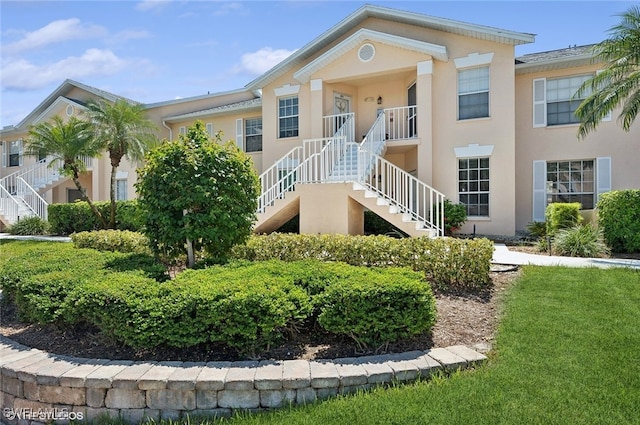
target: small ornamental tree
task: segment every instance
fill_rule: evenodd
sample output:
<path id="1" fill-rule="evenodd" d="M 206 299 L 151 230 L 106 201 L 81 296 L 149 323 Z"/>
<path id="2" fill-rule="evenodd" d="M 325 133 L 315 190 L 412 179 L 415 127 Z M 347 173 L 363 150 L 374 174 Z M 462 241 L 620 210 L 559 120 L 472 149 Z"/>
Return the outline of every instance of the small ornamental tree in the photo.
<path id="1" fill-rule="evenodd" d="M 250 157 L 236 147 L 234 143 L 221 144 L 221 133 L 216 134 L 215 140 L 211 139 L 202 122 L 198 121 L 177 141 L 167 142 L 147 153 L 145 166 L 139 171 L 139 179 L 136 185 L 140 205 L 145 214 L 145 232 L 155 253 L 171 260 L 188 253 L 188 266 L 192 268 L 194 261 L 193 253 L 202 250 L 215 261 L 223 262 L 233 246 L 244 242 L 251 233 L 257 207 L 257 199 L 259 195 L 259 181 Z"/>

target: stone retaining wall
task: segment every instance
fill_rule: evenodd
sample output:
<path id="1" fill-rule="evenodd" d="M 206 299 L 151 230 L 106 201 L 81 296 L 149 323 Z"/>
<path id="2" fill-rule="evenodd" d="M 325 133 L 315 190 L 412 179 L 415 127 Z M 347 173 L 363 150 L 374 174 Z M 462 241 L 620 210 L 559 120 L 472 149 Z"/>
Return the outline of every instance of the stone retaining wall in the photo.
<path id="1" fill-rule="evenodd" d="M 451 371 L 485 361 L 487 357 L 464 346 L 456 346 L 396 354 L 313 361 L 301 360 L 216 362 L 200 363 L 178 362 L 141 362 L 86 359 L 53 355 L 18 344 L 0 336 L 0 404 L 3 408 L 1 422 L 9 424 L 43 423 L 53 421 L 65 424 L 69 419 L 90 420 L 102 414 L 121 416 L 129 422 L 136 423 L 146 418 L 178 418 L 188 415 L 230 416 L 233 410 L 259 410 L 306 403 L 394 382 L 407 382 L 426 377 L 438 370 Z"/>

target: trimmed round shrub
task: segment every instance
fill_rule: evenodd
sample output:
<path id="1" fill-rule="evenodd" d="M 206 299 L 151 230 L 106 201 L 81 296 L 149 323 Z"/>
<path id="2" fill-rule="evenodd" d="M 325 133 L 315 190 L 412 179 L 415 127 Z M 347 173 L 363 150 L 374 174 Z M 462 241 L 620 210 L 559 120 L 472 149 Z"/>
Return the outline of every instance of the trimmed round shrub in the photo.
<path id="1" fill-rule="evenodd" d="M 320 311 L 318 322 L 326 331 L 351 337 L 361 349 L 381 346 L 408 337 L 429 331 L 435 323 L 437 314 L 435 300 L 430 287 L 422 278 L 421 274 L 400 268 L 382 269 L 363 269 L 360 276 L 341 281 L 328 286 L 325 291 L 317 296 L 315 301 Z"/>
<path id="2" fill-rule="evenodd" d="M 552 203 L 548 205 L 545 211 L 546 235 L 553 236 L 558 230 L 571 228 L 581 223 L 583 219 L 580 214 L 581 204 L 576 202 L 572 203 Z"/>

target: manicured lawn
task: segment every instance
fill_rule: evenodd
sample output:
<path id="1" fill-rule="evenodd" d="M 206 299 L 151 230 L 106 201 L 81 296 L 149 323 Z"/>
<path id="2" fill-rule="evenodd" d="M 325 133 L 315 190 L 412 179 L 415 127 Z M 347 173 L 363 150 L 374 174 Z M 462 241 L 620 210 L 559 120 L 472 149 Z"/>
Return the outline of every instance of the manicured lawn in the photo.
<path id="1" fill-rule="evenodd" d="M 527 267 L 523 277 L 508 294 L 504 316 L 499 331 L 495 355 L 484 368 L 457 374 L 450 378 L 345 397 L 302 408 L 237 418 L 229 421 L 233 424 L 485 424 L 638 424 L 640 420 L 640 275 L 639 271 Z"/>

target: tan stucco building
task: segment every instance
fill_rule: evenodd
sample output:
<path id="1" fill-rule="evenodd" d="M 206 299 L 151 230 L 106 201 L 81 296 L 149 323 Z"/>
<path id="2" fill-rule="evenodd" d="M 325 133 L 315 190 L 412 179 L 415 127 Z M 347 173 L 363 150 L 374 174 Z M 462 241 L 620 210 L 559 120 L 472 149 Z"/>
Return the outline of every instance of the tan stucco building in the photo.
<path id="1" fill-rule="evenodd" d="M 581 201 L 585 210 L 592 210 L 603 191 L 640 187 L 640 128 L 634 126 L 629 133 L 622 131 L 615 118 L 603 121 L 595 132 L 580 142 L 576 137 L 574 90 L 602 66 L 593 61 L 587 46 L 515 57 L 515 46 L 534 42 L 533 35 L 368 5 L 362 7 L 241 90 L 145 105 L 150 118 L 157 123 L 160 138 L 172 140 L 197 120 L 204 122 L 212 135 L 218 130 L 251 155 L 264 187 L 255 231 L 269 232 L 299 214 L 301 233 L 363 233 L 363 210 L 370 209 L 410 235 L 442 234 L 441 202 L 446 199 L 467 205 L 468 220 L 460 232 L 490 235 L 513 235 L 533 221 L 544 221 L 544 209 L 549 202 Z M 36 158 L 24 157 L 22 143 L 29 126 L 56 115 L 69 116 L 80 113 L 86 100 L 97 96 L 114 101 L 118 96 L 68 79 L 19 124 L 1 130 L 2 146 L 0 216 L 5 223 L 41 209 L 29 194 L 37 192 L 45 203 L 72 201 L 77 195 L 71 182 L 45 174 Z M 109 158 L 89 160 L 90 170 L 83 182 L 93 200 L 109 199 Z M 135 198 L 136 167 L 125 163 L 118 174 L 118 197 Z"/>

